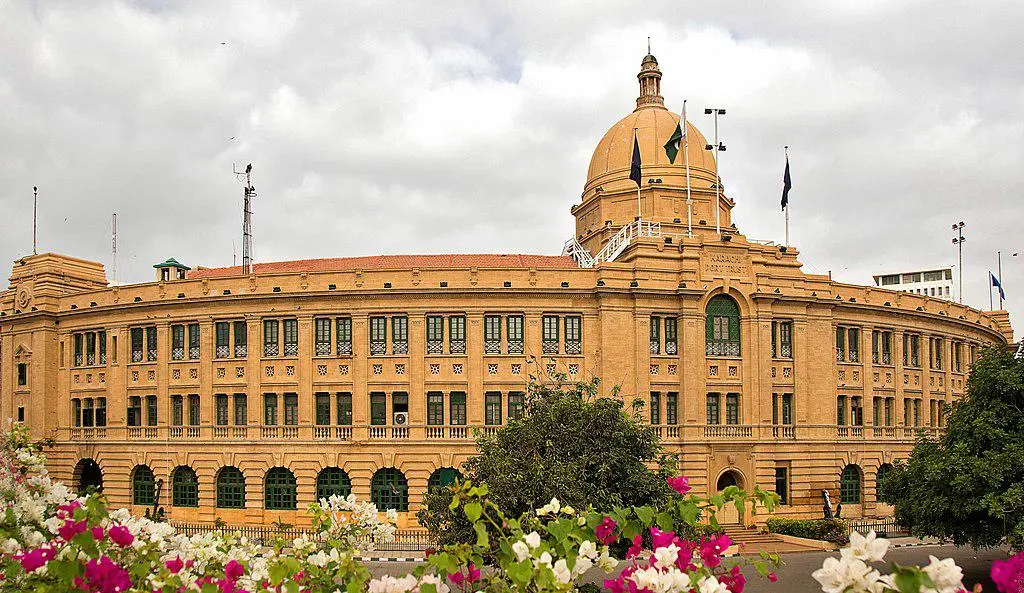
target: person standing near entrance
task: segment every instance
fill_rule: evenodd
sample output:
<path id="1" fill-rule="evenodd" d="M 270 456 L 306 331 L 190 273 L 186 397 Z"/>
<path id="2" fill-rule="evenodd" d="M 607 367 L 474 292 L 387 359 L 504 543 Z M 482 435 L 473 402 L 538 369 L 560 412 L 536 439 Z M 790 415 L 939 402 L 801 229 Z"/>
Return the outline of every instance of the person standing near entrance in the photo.
<path id="1" fill-rule="evenodd" d="M 841 518 L 842 508 L 842 503 L 841 499 L 837 499 L 837 505 L 835 511 L 835 516 L 836 520 Z"/>

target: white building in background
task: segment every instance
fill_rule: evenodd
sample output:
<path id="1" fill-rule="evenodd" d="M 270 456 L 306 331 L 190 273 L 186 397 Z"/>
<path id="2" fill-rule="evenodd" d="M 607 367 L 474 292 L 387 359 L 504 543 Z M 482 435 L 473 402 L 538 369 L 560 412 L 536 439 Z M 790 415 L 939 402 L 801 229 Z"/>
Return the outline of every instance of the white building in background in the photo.
<path id="1" fill-rule="evenodd" d="M 949 300 L 956 300 L 956 293 L 954 287 L 952 268 L 943 268 L 921 271 L 876 275 L 872 276 L 876 286 L 883 287 L 887 289 L 909 292 Z"/>

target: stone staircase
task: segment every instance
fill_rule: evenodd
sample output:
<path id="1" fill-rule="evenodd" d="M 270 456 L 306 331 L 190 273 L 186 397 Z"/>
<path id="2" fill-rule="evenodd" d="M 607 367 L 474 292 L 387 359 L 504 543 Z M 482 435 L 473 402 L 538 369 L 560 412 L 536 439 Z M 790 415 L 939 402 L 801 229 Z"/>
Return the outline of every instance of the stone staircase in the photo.
<path id="1" fill-rule="evenodd" d="M 821 551 L 819 547 L 785 541 L 780 537 L 774 534 L 762 532 L 760 527 L 755 526 L 750 528 L 744 527 L 738 524 L 722 524 L 722 527 L 733 541 L 734 548 L 729 552 L 744 555 L 758 555 L 761 551 L 780 554 L 813 551 Z"/>

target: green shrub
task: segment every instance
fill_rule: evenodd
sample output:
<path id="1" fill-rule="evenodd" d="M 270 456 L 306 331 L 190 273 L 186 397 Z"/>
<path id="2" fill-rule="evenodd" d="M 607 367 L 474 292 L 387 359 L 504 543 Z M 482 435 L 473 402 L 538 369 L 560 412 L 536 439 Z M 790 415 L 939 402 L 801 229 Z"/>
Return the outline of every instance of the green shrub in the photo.
<path id="1" fill-rule="evenodd" d="M 845 521 L 837 519 L 827 520 L 823 519 L 807 520 L 778 517 L 767 518 L 766 525 L 769 532 L 785 535 L 831 542 L 837 544 L 844 545 L 848 543 L 847 528 Z"/>

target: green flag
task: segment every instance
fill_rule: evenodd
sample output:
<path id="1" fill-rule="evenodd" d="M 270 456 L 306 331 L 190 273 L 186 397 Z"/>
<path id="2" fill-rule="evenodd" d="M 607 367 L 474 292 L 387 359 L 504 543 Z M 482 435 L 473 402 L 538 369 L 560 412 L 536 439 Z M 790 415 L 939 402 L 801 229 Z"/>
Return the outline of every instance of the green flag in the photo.
<path id="1" fill-rule="evenodd" d="M 682 141 L 683 137 L 683 133 L 680 125 L 678 123 L 675 130 L 664 146 L 666 154 L 671 164 L 674 164 L 674 160 L 680 151 Z"/>

